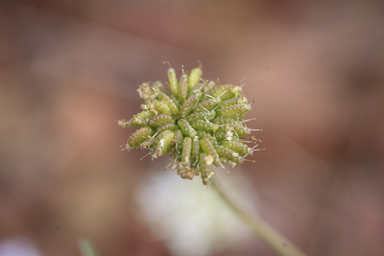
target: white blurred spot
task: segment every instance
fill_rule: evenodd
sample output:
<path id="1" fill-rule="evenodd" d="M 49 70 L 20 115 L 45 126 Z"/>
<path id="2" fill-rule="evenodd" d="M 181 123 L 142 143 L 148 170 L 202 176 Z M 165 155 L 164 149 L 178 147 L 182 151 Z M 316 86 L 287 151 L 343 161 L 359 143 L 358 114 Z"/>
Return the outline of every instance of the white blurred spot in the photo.
<path id="1" fill-rule="evenodd" d="M 256 239 L 250 229 L 235 216 L 224 204 L 212 188 L 209 189 L 203 185 L 200 177 L 196 176 L 193 181 L 187 180 L 182 180 L 172 169 L 164 173 L 156 164 L 157 173 L 149 177 L 138 192 L 137 197 L 140 206 L 145 218 L 149 223 L 152 230 L 159 238 L 165 241 L 174 255 L 185 255 L 189 256 L 206 255 L 214 251 L 227 249 L 233 247 L 240 247 L 250 239 Z M 223 184 L 226 189 L 229 188 L 229 192 L 231 196 L 235 196 L 239 203 L 250 200 L 249 195 L 255 196 L 255 192 L 246 191 L 248 196 L 235 194 L 251 188 L 245 178 L 241 178 L 237 172 L 236 175 L 230 174 L 225 174 L 220 170 L 215 170 L 224 174 L 220 180 L 232 182 Z M 256 210 L 251 205 L 247 210 Z M 251 199 L 254 203 L 255 198 Z"/>
<path id="2" fill-rule="evenodd" d="M 18 238 L 14 239 L 7 240 L 0 242 L 0 256 L 43 256 L 43 255 L 36 247 L 32 242 L 25 238 Z"/>

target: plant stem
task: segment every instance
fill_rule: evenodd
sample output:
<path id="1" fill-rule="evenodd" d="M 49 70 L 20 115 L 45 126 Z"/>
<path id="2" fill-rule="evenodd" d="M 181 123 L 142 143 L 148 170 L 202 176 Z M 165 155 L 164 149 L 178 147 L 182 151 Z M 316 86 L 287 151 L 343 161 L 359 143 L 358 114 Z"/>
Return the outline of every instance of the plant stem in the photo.
<path id="1" fill-rule="evenodd" d="M 280 256 L 304 256 L 306 255 L 302 252 L 293 244 L 262 220 L 256 216 L 252 216 L 247 213 L 228 197 L 218 184 L 215 178 L 213 176 L 210 180 L 211 182 L 211 186 L 217 191 L 219 195 L 230 209 L 252 229 L 261 240 Z"/>
<path id="2" fill-rule="evenodd" d="M 81 252 L 83 256 L 98 256 L 98 254 L 95 248 L 90 241 L 84 238 L 82 238 L 78 240 L 79 247 Z"/>

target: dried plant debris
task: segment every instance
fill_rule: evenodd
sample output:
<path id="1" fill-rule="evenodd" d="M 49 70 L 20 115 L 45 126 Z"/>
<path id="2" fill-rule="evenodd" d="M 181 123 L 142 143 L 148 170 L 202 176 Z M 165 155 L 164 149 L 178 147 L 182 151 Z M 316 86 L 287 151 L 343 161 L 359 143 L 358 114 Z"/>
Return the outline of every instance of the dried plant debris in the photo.
<path id="1" fill-rule="evenodd" d="M 192 179 L 196 176 L 201 176 L 203 184 L 209 184 L 209 179 L 214 173 L 211 168 L 211 164 L 224 168 L 224 163 L 233 167 L 238 163 L 243 163 L 247 155 L 252 155 L 254 151 L 260 151 L 257 147 L 259 141 L 253 137 L 244 137 L 254 131 L 258 131 L 262 129 L 251 129 L 246 126 L 243 118 L 251 109 L 251 105 L 242 94 L 242 86 L 227 84 L 223 85 L 218 82 L 202 79 L 202 67 L 193 68 L 189 73 L 183 73 L 178 80 L 175 70 L 171 66 L 168 70 L 168 82 L 142 83 L 137 91 L 144 102 L 141 106 L 142 111 L 134 116 L 129 120 L 119 120 L 118 125 L 124 128 L 131 126 L 140 127 L 130 136 L 124 149 L 129 150 L 137 147 L 150 150 L 149 154 L 154 159 L 166 154 L 171 154 L 171 160 L 164 170 L 171 168 L 176 169 L 179 176 L 184 179 Z M 166 91 L 166 87 L 170 87 L 170 92 Z M 255 146 L 248 146 L 253 142 Z"/>

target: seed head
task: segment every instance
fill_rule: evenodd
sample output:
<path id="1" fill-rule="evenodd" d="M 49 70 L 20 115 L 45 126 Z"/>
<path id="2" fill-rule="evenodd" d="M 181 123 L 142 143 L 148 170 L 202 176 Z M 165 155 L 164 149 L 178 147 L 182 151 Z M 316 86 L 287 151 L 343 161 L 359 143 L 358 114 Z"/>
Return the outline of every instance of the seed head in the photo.
<path id="1" fill-rule="evenodd" d="M 175 70 L 170 67 L 167 72 L 169 80 L 165 83 L 157 81 L 152 84 L 148 82 L 142 84 L 137 91 L 144 102 L 140 107 L 144 110 L 127 121 L 123 119 L 118 121 L 118 125 L 123 128 L 130 126 L 140 126 L 129 138 L 125 148 L 129 150 L 136 147 L 150 150 L 149 154 L 155 159 L 170 152 L 172 159 L 165 169 L 171 168 L 177 169 L 177 174 L 184 179 L 192 179 L 200 174 L 204 185 L 209 184 L 209 179 L 214 173 L 211 169 L 212 164 L 223 167 L 223 163 L 233 167 L 238 163 L 243 163 L 245 157 L 261 149 L 254 149 L 258 146 L 249 147 L 244 143 L 255 143 L 260 140 L 253 139 L 249 141 L 241 139 L 241 137 L 259 129 L 249 129 L 244 123 L 248 120 L 243 120 L 244 115 L 251 110 L 251 106 L 242 94 L 242 87 L 231 84 L 222 85 L 217 81 L 212 81 L 201 79 L 202 73 L 201 67 L 194 68 L 191 72 L 182 74 L 178 80 Z M 169 85 L 171 92 L 165 91 L 163 84 Z"/>

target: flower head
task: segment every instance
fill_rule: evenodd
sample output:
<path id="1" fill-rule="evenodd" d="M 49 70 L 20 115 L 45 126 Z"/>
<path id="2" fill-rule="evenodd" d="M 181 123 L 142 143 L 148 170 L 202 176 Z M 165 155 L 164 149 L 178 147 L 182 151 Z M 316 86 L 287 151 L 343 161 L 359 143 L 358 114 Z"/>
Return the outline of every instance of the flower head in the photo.
<path id="1" fill-rule="evenodd" d="M 142 111 L 132 117 L 129 121 L 119 120 L 118 125 L 124 128 L 131 126 L 140 126 L 128 139 L 125 149 L 130 150 L 137 147 L 148 149 L 153 159 L 170 153 L 172 158 L 170 162 L 165 169 L 172 168 L 177 170 L 177 174 L 184 179 L 191 179 L 195 176 L 201 176 L 203 184 L 209 184 L 209 178 L 214 174 L 211 169 L 211 165 L 220 166 L 224 168 L 222 164 L 228 164 L 233 167 L 238 163 L 243 163 L 246 157 L 256 151 L 257 143 L 254 147 L 250 147 L 245 144 L 258 142 L 254 137 L 244 138 L 244 136 L 261 129 L 250 129 L 245 124 L 244 115 L 251 110 L 251 106 L 242 94 L 242 87 L 231 84 L 221 85 L 218 81 L 202 80 L 202 69 L 198 67 L 193 69 L 188 73 L 183 73 L 179 80 L 174 69 L 170 67 L 168 71 L 168 82 L 143 83 L 137 91 L 144 102 L 141 106 Z M 171 88 L 170 92 L 166 91 L 164 84 Z"/>

